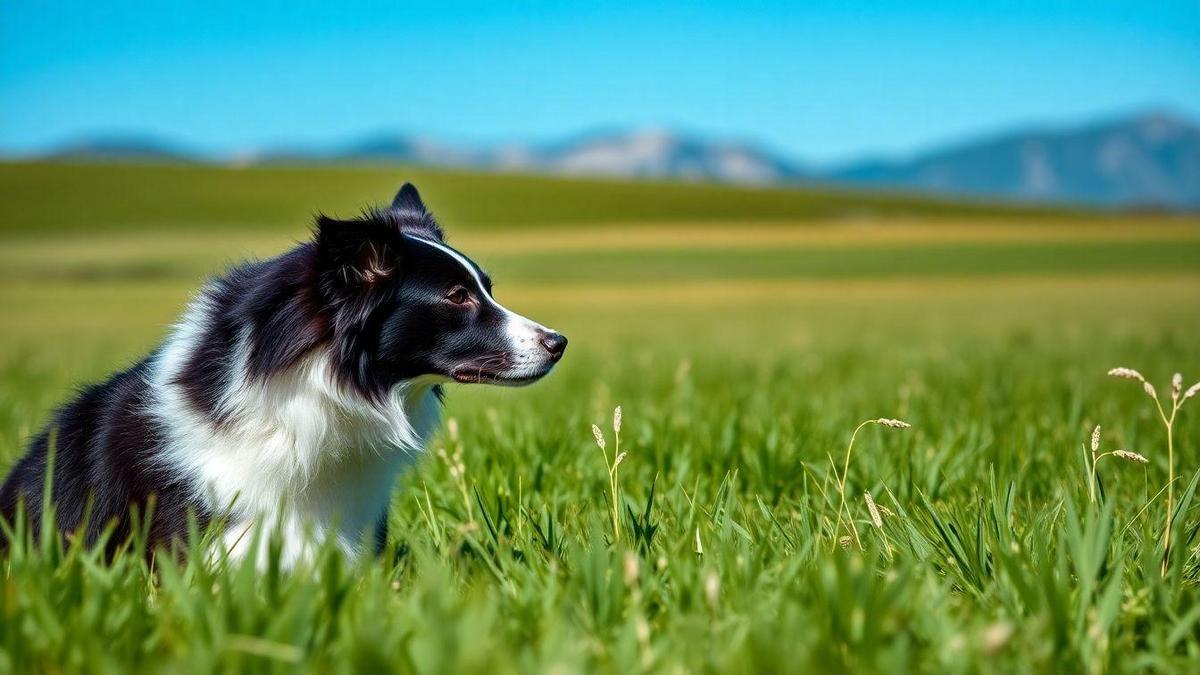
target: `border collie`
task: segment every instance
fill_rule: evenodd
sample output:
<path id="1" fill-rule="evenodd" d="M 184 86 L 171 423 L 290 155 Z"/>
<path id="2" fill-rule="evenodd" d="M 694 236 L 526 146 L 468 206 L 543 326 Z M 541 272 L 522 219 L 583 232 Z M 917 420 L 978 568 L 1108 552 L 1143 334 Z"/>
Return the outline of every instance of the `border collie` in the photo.
<path id="1" fill-rule="evenodd" d="M 286 564 L 310 554 L 315 541 L 330 537 L 353 557 L 385 541 L 389 500 L 398 472 L 420 454 L 439 423 L 443 382 L 527 385 L 546 375 L 564 354 L 567 338 L 503 307 L 492 298 L 490 278 L 468 258 L 445 243 L 443 233 L 411 184 L 403 185 L 389 208 L 371 210 L 351 221 L 318 216 L 312 239 L 273 259 L 241 265 L 203 287 L 164 342 L 145 359 L 103 383 L 84 388 L 37 436 L 0 490 L 0 513 L 11 522 L 22 499 L 35 531 L 43 497 L 50 444 L 54 444 L 53 494 L 58 529 L 96 540 L 108 525 L 116 525 L 109 544 L 120 543 L 131 534 L 133 508 L 144 514 L 152 496 L 155 501 L 148 528 L 150 545 L 175 545 L 186 537 L 189 513 L 204 527 L 219 522 L 226 550 L 234 557 L 244 555 L 255 537 L 279 527 Z"/>

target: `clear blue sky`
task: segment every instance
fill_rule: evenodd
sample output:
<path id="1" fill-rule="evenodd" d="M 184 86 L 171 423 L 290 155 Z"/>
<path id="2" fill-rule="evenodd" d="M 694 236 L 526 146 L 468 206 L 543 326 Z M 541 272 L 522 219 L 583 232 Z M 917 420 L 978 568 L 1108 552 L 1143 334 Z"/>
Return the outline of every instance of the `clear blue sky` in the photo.
<path id="1" fill-rule="evenodd" d="M 25 151 L 94 132 L 143 132 L 221 153 L 278 142 L 332 143 L 383 130 L 420 134 L 452 141 L 549 140 L 597 128 L 656 126 L 754 140 L 816 162 L 876 152 L 905 153 L 935 142 L 1031 122 L 1071 122 L 1156 105 L 1200 117 L 1200 0 L 973 2 L 788 3 L 594 4 L 587 6 L 527 1 L 476 3 L 434 0 L 407 7 L 395 2 L 226 1 L 4 0 L 0 4 L 0 151 Z"/>

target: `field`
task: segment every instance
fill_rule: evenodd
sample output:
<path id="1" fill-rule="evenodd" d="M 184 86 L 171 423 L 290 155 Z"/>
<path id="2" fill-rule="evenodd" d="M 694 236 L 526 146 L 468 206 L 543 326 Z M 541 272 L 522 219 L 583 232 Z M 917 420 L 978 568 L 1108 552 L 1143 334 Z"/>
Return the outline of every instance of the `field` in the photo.
<path id="1" fill-rule="evenodd" d="M 526 390 L 450 387 L 445 416 L 454 421 L 394 493 L 389 551 L 383 558 L 349 566 L 331 551 L 313 566 L 289 573 L 214 562 L 199 552 L 183 564 L 159 557 L 151 570 L 135 548 L 110 562 L 85 549 L 21 541 L 6 555 L 0 600 L 0 672 L 121 672 L 805 672 L 1200 672 L 1199 400 L 1187 400 L 1173 428 L 1173 544 L 1163 563 L 1169 467 L 1165 426 L 1140 383 L 1106 376 L 1112 366 L 1138 368 L 1170 412 L 1172 373 L 1183 371 L 1183 389 L 1200 379 L 1200 222 L 1190 218 L 1011 207 L 823 190 L 777 190 L 445 173 L 391 168 L 214 168 L 179 166 L 0 164 L 0 467 L 6 469 L 73 384 L 100 377 L 149 351 L 199 282 L 233 259 L 274 254 L 305 235 L 314 211 L 345 215 L 388 198 L 403 179 L 414 180 L 456 244 L 491 271 L 501 302 L 569 335 L 572 346 L 553 377 Z M 1091 482 L 1089 438 L 1102 426 L 1101 452 L 1126 449 L 1148 457 L 1148 464 L 1105 456 Z M 912 428 L 867 425 L 848 446 L 860 421 L 901 419 Z M 617 472 L 613 410 L 623 412 Z M 605 434 L 606 451 L 593 439 L 593 423 Z"/>

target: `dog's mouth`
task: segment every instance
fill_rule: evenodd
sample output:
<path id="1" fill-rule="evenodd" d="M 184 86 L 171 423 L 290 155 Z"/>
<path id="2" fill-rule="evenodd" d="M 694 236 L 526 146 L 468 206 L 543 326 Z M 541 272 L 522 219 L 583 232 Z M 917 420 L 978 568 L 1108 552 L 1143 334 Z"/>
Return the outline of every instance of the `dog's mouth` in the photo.
<path id="1" fill-rule="evenodd" d="M 531 372 L 525 369 L 515 372 L 507 368 L 496 368 L 478 364 L 467 363 L 454 368 L 450 373 L 451 378 L 457 382 L 467 384 L 489 384 L 503 386 L 523 386 L 535 382 L 548 374 L 553 366 L 553 362 L 539 371 Z"/>

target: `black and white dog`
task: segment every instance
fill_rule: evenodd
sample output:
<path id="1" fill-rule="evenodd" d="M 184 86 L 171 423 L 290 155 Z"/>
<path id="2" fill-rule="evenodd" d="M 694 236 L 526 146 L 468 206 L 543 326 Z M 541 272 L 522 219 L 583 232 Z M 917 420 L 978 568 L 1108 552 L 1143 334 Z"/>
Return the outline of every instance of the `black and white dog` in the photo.
<path id="1" fill-rule="evenodd" d="M 490 279 L 478 266 L 444 242 L 443 233 L 411 184 L 404 184 L 390 206 L 347 221 L 319 217 L 313 239 L 276 258 L 237 267 L 203 287 L 161 347 L 133 367 L 85 390 L 58 412 L 15 467 L 0 492 L 0 512 L 11 521 L 21 498 L 34 522 L 41 508 L 51 443 L 54 447 L 53 490 L 59 529 L 93 538 L 114 522 L 116 543 L 130 534 L 132 508 L 144 511 L 153 494 L 156 501 L 149 527 L 151 543 L 168 545 L 185 537 L 189 512 L 204 525 L 219 516 L 226 548 L 236 557 L 249 547 L 248 530 L 281 528 L 285 562 L 292 563 L 311 552 L 312 536 L 331 537 L 350 555 L 359 555 L 373 532 L 378 546 L 386 536 L 388 500 L 399 471 L 421 453 L 439 422 L 443 382 L 526 385 L 546 375 L 563 355 L 567 338 L 499 305 L 492 297 Z"/>

